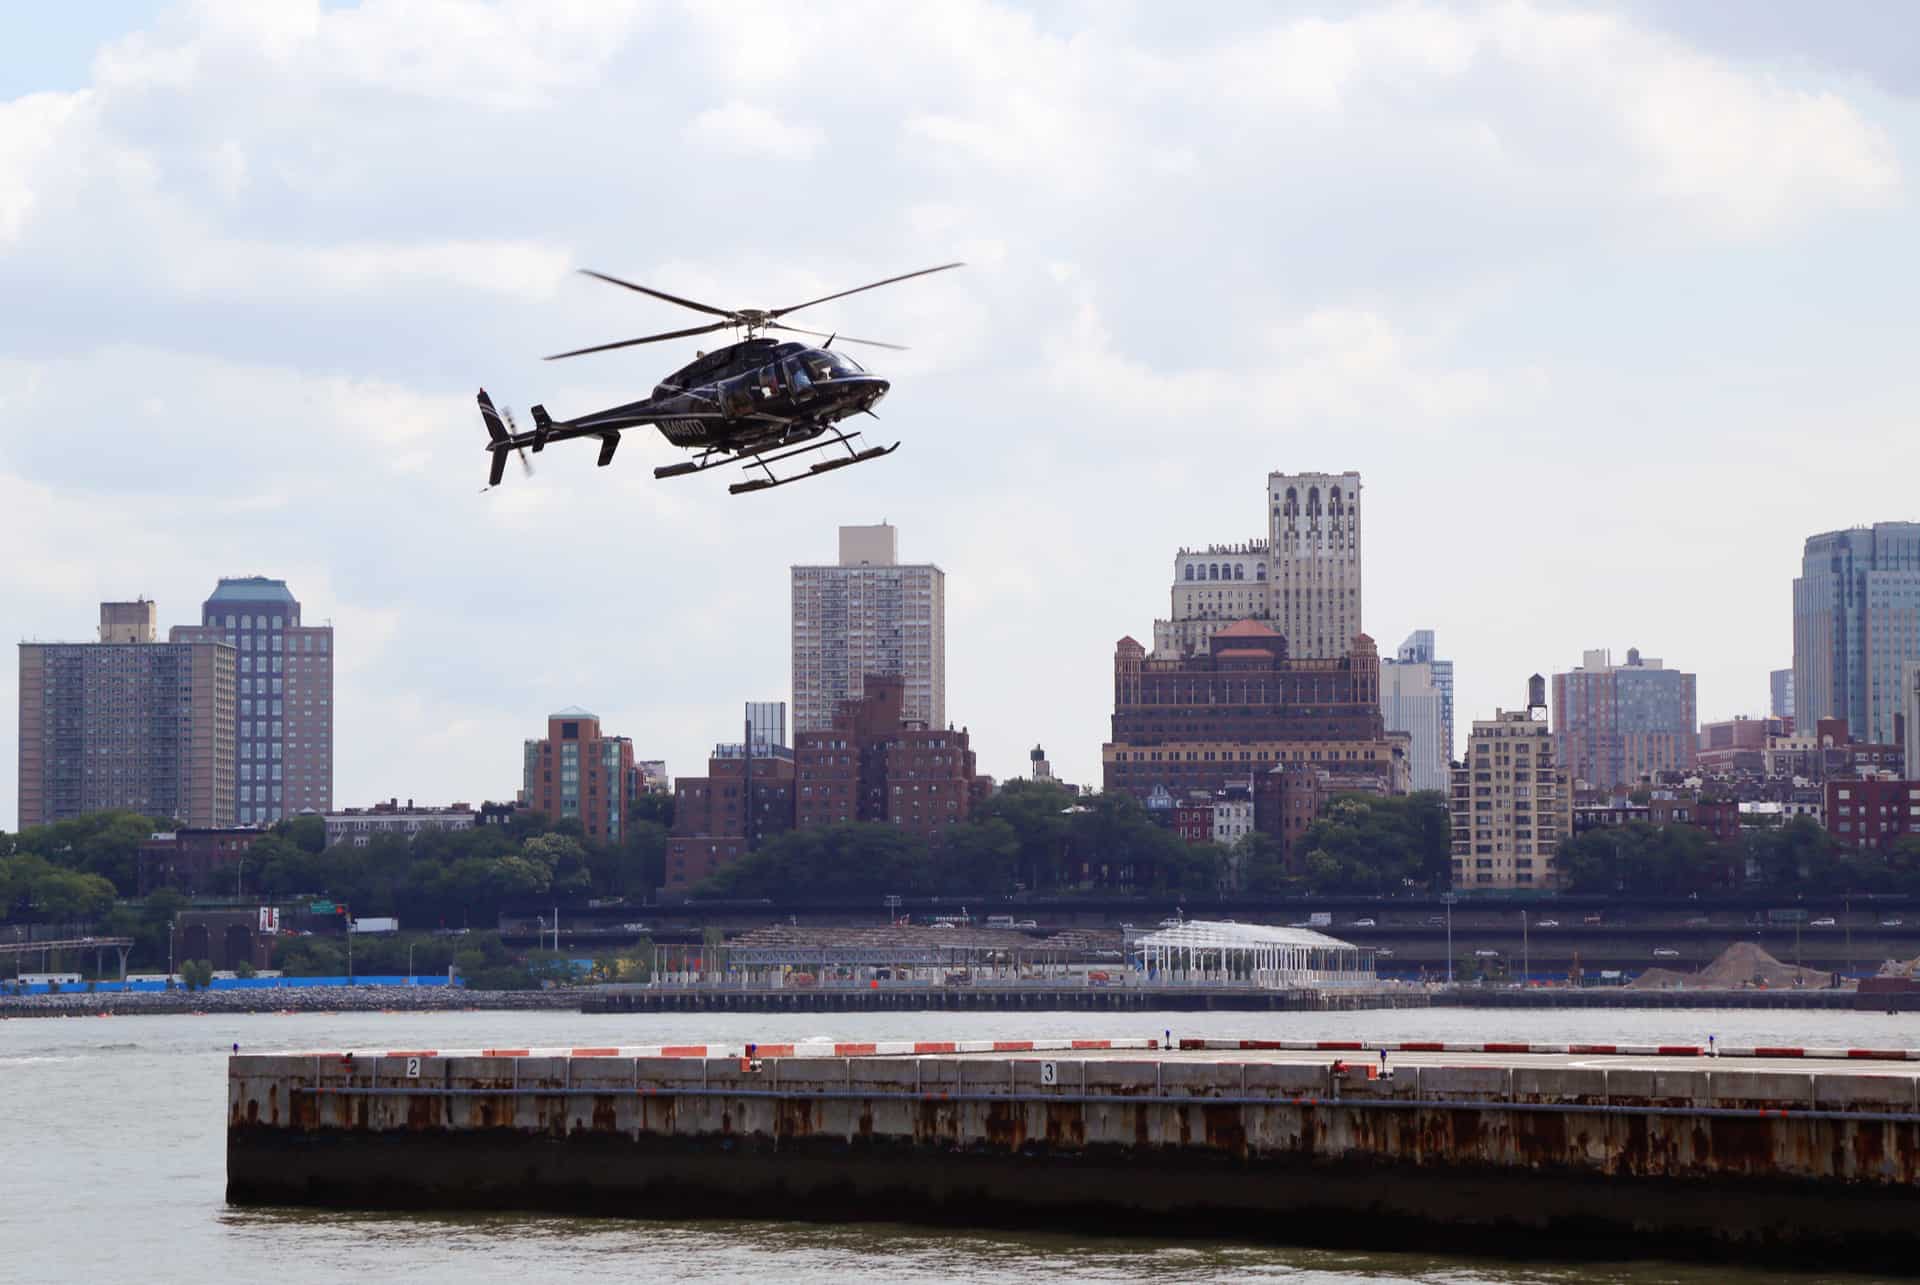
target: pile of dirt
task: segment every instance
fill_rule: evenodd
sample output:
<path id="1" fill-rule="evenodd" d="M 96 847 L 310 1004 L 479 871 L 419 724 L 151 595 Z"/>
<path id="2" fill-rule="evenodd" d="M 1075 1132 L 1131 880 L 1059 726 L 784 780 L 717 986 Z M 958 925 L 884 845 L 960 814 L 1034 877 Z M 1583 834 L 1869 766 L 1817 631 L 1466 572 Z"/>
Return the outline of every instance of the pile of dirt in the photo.
<path id="1" fill-rule="evenodd" d="M 1816 989 L 1828 987 L 1832 975 L 1823 970 L 1798 967 L 1784 963 L 1753 943 L 1739 942 L 1730 946 L 1698 973 L 1684 973 L 1665 968 L 1650 968 L 1629 983 L 1630 987 L 1644 989 L 1694 989 L 1727 990 L 1761 987 L 1769 989 Z"/>

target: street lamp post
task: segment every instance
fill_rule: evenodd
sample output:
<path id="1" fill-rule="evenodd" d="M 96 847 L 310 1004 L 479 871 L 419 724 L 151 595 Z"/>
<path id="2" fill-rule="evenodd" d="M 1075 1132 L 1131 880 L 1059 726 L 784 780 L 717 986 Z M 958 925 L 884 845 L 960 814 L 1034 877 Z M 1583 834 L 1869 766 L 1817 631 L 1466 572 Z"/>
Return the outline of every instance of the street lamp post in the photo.
<path id="1" fill-rule="evenodd" d="M 1446 917 L 1447 949 L 1447 983 L 1450 987 L 1454 982 L 1454 961 L 1453 940 L 1451 924 L 1451 911 L 1457 895 L 1450 891 L 1442 896 Z"/>
<path id="2" fill-rule="evenodd" d="M 1523 933 L 1523 965 L 1522 986 L 1526 985 L 1530 975 L 1530 953 L 1528 941 L 1528 915 L 1526 910 L 1522 908 L 1521 913 Z"/>
<path id="3" fill-rule="evenodd" d="M 242 896 L 242 879 L 245 863 L 244 855 L 238 861 L 236 867 L 236 901 L 240 900 Z"/>

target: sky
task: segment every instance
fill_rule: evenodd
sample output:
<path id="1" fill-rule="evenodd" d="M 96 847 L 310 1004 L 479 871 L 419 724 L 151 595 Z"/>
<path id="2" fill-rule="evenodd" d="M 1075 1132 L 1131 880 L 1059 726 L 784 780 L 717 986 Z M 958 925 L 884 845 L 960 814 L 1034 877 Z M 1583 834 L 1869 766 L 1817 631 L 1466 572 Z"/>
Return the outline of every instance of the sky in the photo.
<path id="1" fill-rule="evenodd" d="M 1456 666 L 1458 724 L 1524 703 L 1525 679 L 1631 646 L 1697 674 L 1702 719 L 1765 713 L 1768 671 L 1791 664 L 1791 581 L 1809 533 L 1920 515 L 1915 194 L 1920 68 L 1910 15 L 1883 4 L 1546 4 L 775 3 L 128 0 L 21 10 L 0 57 L 0 625 L 18 640 L 90 638 L 101 599 L 156 598 L 163 625 L 190 622 L 220 575 L 277 575 L 337 637 L 335 805 L 507 798 L 549 710 L 583 704 L 675 774 L 697 774 L 749 699 L 789 699 L 788 565 L 832 560 L 839 524 L 894 522 L 903 556 L 947 571 L 948 718 L 971 729 L 982 772 L 1016 776 L 1037 742 L 1066 779 L 1095 783 L 1111 710 L 1112 645 L 1166 614 L 1176 549 L 1261 536 L 1267 472 L 1358 469 L 1364 477 L 1364 626 L 1386 650 L 1425 627 Z M 652 480 L 676 452 L 636 433 L 609 470 L 561 446 L 490 494 L 473 391 L 568 417 L 639 396 L 695 351 L 677 342 L 549 364 L 541 354 L 692 324 L 692 315 L 576 275 L 585 266 L 728 307 L 770 307 L 955 258 L 967 268 L 817 308 L 806 323 L 912 345 L 857 354 L 895 382 L 869 438 L 903 445 L 885 461 L 737 499 L 715 477 Z M 0 759 L 16 757 L 17 683 L 0 684 Z M 0 772 L 0 826 L 16 817 L 16 775 Z"/>

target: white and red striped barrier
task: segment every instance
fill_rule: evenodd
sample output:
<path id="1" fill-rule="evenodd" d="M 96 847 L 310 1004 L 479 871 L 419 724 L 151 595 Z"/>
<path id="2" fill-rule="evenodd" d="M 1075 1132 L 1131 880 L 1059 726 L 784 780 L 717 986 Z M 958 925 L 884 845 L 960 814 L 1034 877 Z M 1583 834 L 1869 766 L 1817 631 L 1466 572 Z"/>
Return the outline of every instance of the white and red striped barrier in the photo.
<path id="1" fill-rule="evenodd" d="M 1157 1050 L 1161 1041 L 1150 1038 L 1100 1039 L 834 1042 L 821 1040 L 799 1042 L 582 1047 L 381 1050 L 373 1051 L 303 1051 L 293 1056 L 330 1058 L 495 1057 L 525 1058 L 534 1057 L 705 1058 L 778 1057 L 877 1057 L 958 1054 L 1094 1051 Z"/>
<path id="2" fill-rule="evenodd" d="M 349 1053 L 344 1051 L 306 1052 L 297 1055 L 338 1059 L 347 1057 L 642 1058 L 838 1057 L 842 1058 L 1087 1051 L 1158 1051 L 1163 1045 L 1154 1038 L 1094 1039 L 834 1042 L 830 1041 L 575 1047 L 387 1050 Z M 1270 1051 L 1372 1053 L 1437 1053 L 1568 1056 L 1605 1056 L 1920 1061 L 1920 1049 L 1882 1049 L 1842 1047 L 1595 1044 L 1573 1043 L 1227 1039 L 1181 1039 L 1169 1046 L 1184 1051 Z"/>
<path id="3" fill-rule="evenodd" d="M 1503 1042 L 1374 1042 L 1355 1040 L 1282 1041 L 1278 1040 L 1181 1039 L 1175 1046 L 1182 1050 L 1360 1052 L 1515 1054 L 1590 1056 L 1795 1058 L 1847 1060 L 1920 1061 L 1920 1049 L 1882 1049 L 1798 1046 L 1655 1045 Z"/>

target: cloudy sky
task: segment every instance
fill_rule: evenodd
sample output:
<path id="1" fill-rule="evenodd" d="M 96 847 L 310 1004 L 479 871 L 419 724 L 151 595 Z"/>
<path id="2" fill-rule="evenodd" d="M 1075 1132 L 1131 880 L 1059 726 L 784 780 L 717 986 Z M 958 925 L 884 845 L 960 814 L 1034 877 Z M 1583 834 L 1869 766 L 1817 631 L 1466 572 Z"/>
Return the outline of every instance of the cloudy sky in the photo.
<path id="1" fill-rule="evenodd" d="M 904 555 L 948 572 L 949 716 L 972 727 L 983 771 L 1012 776 L 1037 740 L 1070 779 L 1097 780 L 1114 641 L 1164 615 L 1175 548 L 1261 535 L 1266 471 L 1358 468 L 1365 476 L 1365 626 L 1386 648 L 1428 626 L 1457 665 L 1460 722 L 1522 700 L 1526 674 L 1576 665 L 1583 647 L 1635 647 L 1698 673 L 1702 717 L 1764 712 L 1767 670 L 1791 663 L 1790 584 L 1807 533 L 1920 514 L 1915 193 L 1920 77 L 1911 13 L 1882 4 L 1350 5 L 617 3 L 612 0 L 102 3 L 10 13 L 0 67 L 0 621 L 18 639 L 86 638 L 99 600 L 145 594 L 183 623 L 224 573 L 280 575 L 339 636 L 337 802 L 504 797 L 518 785 L 519 745 L 554 707 L 583 703 L 677 773 L 697 773 L 746 700 L 788 697 L 788 564 L 832 559 L 837 524 L 892 520 Z M 473 390 L 569 416 L 634 396 L 693 352 L 676 344 L 545 365 L 540 354 L 689 323 L 691 316 L 571 274 L 584 265 L 729 306 L 773 306 L 951 258 L 969 268 L 819 309 L 810 321 L 914 346 L 871 363 L 896 380 L 875 436 L 905 444 L 887 461 L 769 494 L 731 499 L 713 477 L 654 483 L 666 444 L 636 435 L 611 470 L 563 448 L 489 495 Z M 0 684 L 0 758 L 14 759 L 17 684 Z M 16 816 L 12 770 L 0 774 L 0 826 Z"/>

